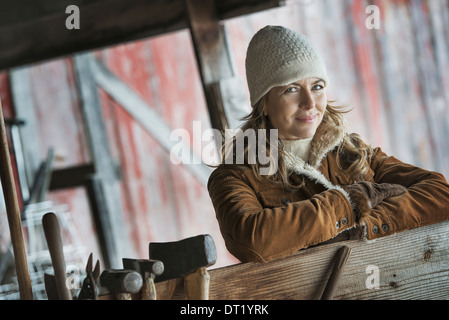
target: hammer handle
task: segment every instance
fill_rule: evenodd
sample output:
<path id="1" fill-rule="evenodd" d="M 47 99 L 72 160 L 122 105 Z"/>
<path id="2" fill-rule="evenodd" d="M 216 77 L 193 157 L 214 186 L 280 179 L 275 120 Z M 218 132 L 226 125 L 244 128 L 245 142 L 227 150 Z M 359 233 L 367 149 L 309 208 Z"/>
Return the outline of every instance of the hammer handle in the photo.
<path id="1" fill-rule="evenodd" d="M 339 249 L 333 268 L 333 269 L 329 278 L 326 286 L 321 298 L 321 300 L 331 300 L 333 297 L 336 287 L 337 289 L 338 282 L 349 258 L 351 253 L 352 249 L 346 246 L 344 246 Z"/>
<path id="2" fill-rule="evenodd" d="M 48 213 L 43 216 L 42 222 L 48 247 L 50 254 L 53 266 L 57 289 L 60 300 L 72 300 L 71 295 L 66 285 L 66 269 L 63 251 L 63 247 L 62 242 L 59 222 L 57 216 L 53 213 Z"/>
<path id="3" fill-rule="evenodd" d="M 141 299 L 144 300 L 155 300 L 157 299 L 156 290 L 153 277 L 151 277 L 151 276 L 144 280 L 144 284 L 141 290 Z"/>

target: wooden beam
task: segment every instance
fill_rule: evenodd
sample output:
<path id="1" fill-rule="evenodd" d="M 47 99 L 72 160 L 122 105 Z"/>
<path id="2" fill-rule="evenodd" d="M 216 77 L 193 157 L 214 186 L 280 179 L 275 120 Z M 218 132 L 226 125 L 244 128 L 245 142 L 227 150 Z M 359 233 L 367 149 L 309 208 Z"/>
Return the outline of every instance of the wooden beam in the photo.
<path id="1" fill-rule="evenodd" d="M 192 39 L 198 65 L 211 121 L 212 127 L 223 132 L 229 126 L 222 103 L 220 89 L 216 86 L 222 78 L 231 78 L 234 74 L 234 68 L 232 58 L 227 43 L 225 30 L 218 17 L 215 4 L 215 0 L 186 0 L 188 14 Z"/>
<path id="2" fill-rule="evenodd" d="M 107 242 L 111 241 L 112 235 L 108 228 L 110 228 L 110 222 L 107 218 L 110 214 L 106 200 L 102 181 L 94 174 L 84 178 L 84 186 L 85 186 L 89 204 L 95 228 L 97 238 L 104 263 L 104 268 L 107 269 L 112 268 L 111 264 L 115 259 L 116 252 L 111 249 L 111 245 Z M 112 241 L 117 241 L 117 238 Z M 125 239 L 125 236 L 121 237 Z M 117 263 L 115 263 L 116 267 Z"/>
<path id="3" fill-rule="evenodd" d="M 80 187 L 85 186 L 86 180 L 91 175 L 95 174 L 95 169 L 92 163 L 84 164 L 77 166 L 60 169 L 53 170 L 49 190 L 57 190 L 69 188 Z"/>
<path id="4" fill-rule="evenodd" d="M 0 2 L 0 70 L 26 64 L 33 63 L 78 52 L 95 49 L 154 36 L 187 28 L 188 20 L 186 13 L 185 0 L 126 0 L 79 0 L 75 1 L 67 0 L 17 0 Z M 229 18 L 262 10 L 282 5 L 284 1 L 274 0 L 220 0 L 217 13 L 220 19 Z M 65 23 L 69 15 L 65 12 L 68 5 L 77 5 L 80 12 L 80 29 L 67 30 Z"/>
<path id="5" fill-rule="evenodd" d="M 332 270 L 337 251 L 343 246 L 351 247 L 351 254 L 335 292 L 334 299 L 356 300 L 371 299 L 399 300 L 404 299 L 449 299 L 449 221 L 441 223 L 406 231 L 378 239 L 373 244 L 360 241 L 344 241 L 305 249 L 290 257 L 266 263 L 245 263 L 227 267 L 209 270 L 210 278 L 210 300 L 284 300 L 320 299 Z M 156 283 L 158 300 L 186 299 L 181 278 L 167 281 Z M 379 280 L 378 287 L 375 279 L 377 275 Z"/>
<path id="6" fill-rule="evenodd" d="M 75 65 L 78 88 L 80 92 L 81 102 L 81 107 L 87 132 L 87 138 L 93 165 L 96 173 L 96 177 L 100 183 L 96 187 L 96 195 L 102 199 L 103 206 L 100 215 L 102 230 L 104 229 L 109 260 L 107 263 L 112 268 L 120 268 L 122 264 L 121 261 L 122 257 L 132 255 L 133 250 L 125 225 L 123 216 L 118 177 L 116 170 L 116 166 L 111 156 L 109 148 L 109 143 L 102 113 L 101 104 L 99 98 L 97 85 L 91 71 L 93 67 L 88 53 L 74 56 Z"/>
<path id="7" fill-rule="evenodd" d="M 203 0 L 186 0 L 188 14 L 191 34 L 202 82 L 206 101 L 211 121 L 212 127 L 221 131 L 233 127 L 230 125 L 231 119 L 236 119 L 234 110 L 241 110 L 246 100 L 245 94 L 241 85 L 232 85 L 232 83 L 239 83 L 236 73 L 232 55 L 232 51 L 229 44 L 225 27 L 220 21 L 216 5 L 217 1 Z M 236 90 L 226 90 L 229 86 Z"/>

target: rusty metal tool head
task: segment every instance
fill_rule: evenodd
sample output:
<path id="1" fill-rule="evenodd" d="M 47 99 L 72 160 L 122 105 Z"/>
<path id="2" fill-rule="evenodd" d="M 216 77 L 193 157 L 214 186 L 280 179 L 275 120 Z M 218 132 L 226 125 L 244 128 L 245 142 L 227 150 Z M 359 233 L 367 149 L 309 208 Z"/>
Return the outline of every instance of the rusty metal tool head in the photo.
<path id="1" fill-rule="evenodd" d="M 156 282 L 177 278 L 184 277 L 184 285 L 186 290 L 187 298 L 194 300 L 207 300 L 209 289 L 209 275 L 206 268 L 212 265 L 216 262 L 216 250 L 214 242 L 210 235 L 198 235 L 198 236 L 187 238 L 179 241 L 162 243 L 150 243 L 149 247 L 150 259 L 161 260 L 164 264 L 164 273 L 156 278 Z"/>
<path id="2" fill-rule="evenodd" d="M 92 253 L 89 256 L 88 261 L 86 265 L 86 278 L 84 279 L 82 288 L 79 293 L 78 300 L 98 300 L 98 288 L 97 283 L 100 273 L 100 267 L 99 260 L 97 260 L 94 270 L 93 268 Z"/>
<path id="3" fill-rule="evenodd" d="M 161 275 L 164 271 L 164 264 L 160 261 L 156 260 L 140 259 L 134 259 L 122 258 L 124 269 L 133 270 L 139 273 L 142 277 L 143 281 L 143 285 L 141 291 L 141 300 L 156 300 L 156 290 L 154 285 L 154 281 L 155 277 Z"/>
<path id="4" fill-rule="evenodd" d="M 141 290 L 143 283 L 142 276 L 138 272 L 130 270 L 116 269 L 108 269 L 103 271 L 100 277 L 100 282 L 101 286 L 105 287 L 109 292 L 117 295 L 120 300 L 130 299 L 130 295 L 137 293 Z"/>

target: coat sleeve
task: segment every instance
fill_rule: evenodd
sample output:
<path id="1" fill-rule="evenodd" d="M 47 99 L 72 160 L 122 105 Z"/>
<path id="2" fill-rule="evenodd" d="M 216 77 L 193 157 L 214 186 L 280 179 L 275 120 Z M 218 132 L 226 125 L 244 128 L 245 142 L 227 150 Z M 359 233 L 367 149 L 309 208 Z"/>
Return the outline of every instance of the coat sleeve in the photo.
<path id="1" fill-rule="evenodd" d="M 370 215 L 364 218 L 362 222 L 366 227 L 365 232 L 366 239 L 374 239 L 409 229 L 441 222 L 449 219 L 449 186 L 446 180 L 442 174 L 430 171 L 408 164 L 402 162 L 394 157 L 386 155 L 380 148 L 376 148 L 372 158 L 371 167 L 374 172 L 374 180 L 379 183 L 394 183 L 402 185 L 407 188 L 407 192 L 400 196 L 388 198 L 382 202 L 372 210 Z"/>
<path id="2" fill-rule="evenodd" d="M 245 180 L 244 175 L 237 170 L 230 170 L 218 168 L 212 174 L 209 180 L 208 189 L 215 209 L 216 215 L 227 249 L 236 257 L 243 262 L 253 261 L 266 262 L 293 254 L 303 248 L 329 240 L 345 230 L 355 225 L 351 204 L 343 193 L 337 190 L 328 190 L 314 196 L 307 200 L 293 202 L 285 206 L 272 208 L 264 208 L 253 190 Z"/>

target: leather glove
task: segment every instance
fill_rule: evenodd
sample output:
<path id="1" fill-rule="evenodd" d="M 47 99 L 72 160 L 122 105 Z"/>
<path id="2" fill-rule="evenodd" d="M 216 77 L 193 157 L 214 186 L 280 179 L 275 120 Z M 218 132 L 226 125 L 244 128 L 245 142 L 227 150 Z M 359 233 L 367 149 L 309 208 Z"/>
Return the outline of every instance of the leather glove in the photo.
<path id="1" fill-rule="evenodd" d="M 342 187 L 349 195 L 353 203 L 356 215 L 359 215 L 377 206 L 381 202 L 385 199 L 390 197 L 397 196 L 401 195 L 405 193 L 407 189 L 401 185 L 396 184 L 384 183 L 374 183 L 363 181 L 350 185 L 344 186 Z"/>

